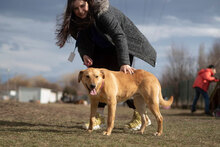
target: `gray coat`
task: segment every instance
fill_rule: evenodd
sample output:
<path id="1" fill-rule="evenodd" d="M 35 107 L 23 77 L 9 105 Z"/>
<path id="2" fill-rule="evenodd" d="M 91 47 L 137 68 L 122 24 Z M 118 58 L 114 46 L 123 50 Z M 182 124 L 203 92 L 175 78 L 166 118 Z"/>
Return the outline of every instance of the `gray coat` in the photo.
<path id="1" fill-rule="evenodd" d="M 130 63 L 129 58 L 129 54 L 130 54 L 139 58 L 145 61 L 154 67 L 156 62 L 156 52 L 146 38 L 138 29 L 129 18 L 125 16 L 122 12 L 110 5 L 108 0 L 95 0 L 94 10 L 96 15 L 95 16 L 96 28 L 101 35 L 109 41 L 116 47 L 117 57 L 120 66 L 123 65 L 129 65 Z M 78 50 L 81 56 L 86 55 L 90 56 L 94 46 L 93 42 L 90 39 L 88 34 L 89 30 L 85 30 L 80 32 L 80 40 L 77 41 L 78 46 Z"/>

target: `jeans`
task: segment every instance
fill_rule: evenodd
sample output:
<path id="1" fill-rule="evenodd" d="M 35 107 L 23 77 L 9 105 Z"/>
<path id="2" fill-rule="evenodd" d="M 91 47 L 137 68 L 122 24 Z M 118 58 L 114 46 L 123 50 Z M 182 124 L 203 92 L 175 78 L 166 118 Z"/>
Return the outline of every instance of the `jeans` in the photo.
<path id="1" fill-rule="evenodd" d="M 205 103 L 205 113 L 209 113 L 209 98 L 208 93 L 201 89 L 202 88 L 196 87 L 195 88 L 195 96 L 193 102 L 192 107 L 191 111 L 192 109 L 192 112 L 196 110 L 196 105 L 200 95 L 201 93 L 203 97 L 204 97 Z"/>

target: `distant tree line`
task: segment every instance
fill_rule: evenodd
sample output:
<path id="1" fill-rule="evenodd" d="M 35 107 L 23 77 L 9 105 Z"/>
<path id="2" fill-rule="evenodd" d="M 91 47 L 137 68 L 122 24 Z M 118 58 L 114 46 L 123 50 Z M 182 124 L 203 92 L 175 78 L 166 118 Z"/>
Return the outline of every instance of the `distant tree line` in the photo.
<path id="1" fill-rule="evenodd" d="M 84 89 L 81 84 L 79 84 L 77 80 L 78 74 L 78 72 L 74 72 L 76 73 L 72 73 L 66 74 L 59 78 L 56 82 L 52 82 L 40 75 L 40 76 L 29 77 L 25 75 L 17 75 L 11 78 L 7 81 L 3 83 L 0 80 L 0 93 L 3 93 L 9 90 L 18 90 L 19 87 L 37 87 L 46 88 L 50 89 L 55 92 L 60 91 L 64 91 L 62 92 L 72 96 L 81 95 L 85 95 L 86 93 Z"/>
<path id="2" fill-rule="evenodd" d="M 22 86 L 23 87 L 39 87 L 53 89 L 51 90 L 57 91 L 61 90 L 61 88 L 58 83 L 53 83 L 49 81 L 42 76 L 35 76 L 30 78 L 25 75 L 17 75 L 9 79 L 5 83 L 1 83 L 0 86 L 1 86 L 1 90 L 5 90 L 8 89 L 12 90 L 16 90 L 20 87 Z"/>

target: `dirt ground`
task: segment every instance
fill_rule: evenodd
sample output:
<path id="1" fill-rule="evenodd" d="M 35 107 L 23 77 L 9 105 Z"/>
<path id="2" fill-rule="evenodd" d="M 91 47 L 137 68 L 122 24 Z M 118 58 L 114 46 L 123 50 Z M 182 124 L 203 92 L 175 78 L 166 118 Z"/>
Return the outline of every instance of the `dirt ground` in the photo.
<path id="1" fill-rule="evenodd" d="M 103 146 L 171 146 L 211 146 L 209 147 L 220 146 L 220 119 L 204 115 L 202 109 L 194 114 L 190 114 L 190 110 L 172 109 L 160 109 L 164 119 L 164 132 L 162 136 L 158 137 L 153 136 L 157 128 L 157 124 L 155 119 L 151 112 L 149 112 L 149 116 L 152 121 L 152 125 L 148 127 L 143 135 L 139 134 L 138 132 L 128 131 L 124 131 L 123 127 L 132 118 L 133 111 L 127 107 L 119 106 L 117 109 L 115 127 L 110 137 L 103 136 L 101 132 L 105 129 L 95 131 L 90 134 L 81 127 L 89 118 L 90 106 L 67 104 L 46 104 L 26 103 L 22 103 L 7 101 L 0 101 L 0 146 Z M 104 113 L 107 117 L 107 108 Z"/>

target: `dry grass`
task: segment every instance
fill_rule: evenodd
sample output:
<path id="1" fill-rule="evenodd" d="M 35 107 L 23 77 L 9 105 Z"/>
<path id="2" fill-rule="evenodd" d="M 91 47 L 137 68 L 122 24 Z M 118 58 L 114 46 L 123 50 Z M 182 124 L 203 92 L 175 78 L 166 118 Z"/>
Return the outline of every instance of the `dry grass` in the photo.
<path id="1" fill-rule="evenodd" d="M 166 110 L 160 109 L 164 118 L 164 132 L 162 136 L 158 137 L 153 136 L 153 133 L 157 130 L 157 125 L 154 117 L 149 111 L 149 116 L 153 124 L 146 129 L 144 135 L 141 135 L 136 132 L 124 132 L 123 128 L 124 124 L 130 120 L 132 116 L 132 110 L 126 107 L 118 107 L 116 117 L 115 127 L 110 137 L 101 135 L 103 130 L 94 131 L 92 134 L 89 134 L 83 129 L 81 127 L 83 123 L 88 121 L 89 113 L 89 106 L 66 104 L 49 104 L 47 105 L 28 103 L 6 102 L 0 101 L 0 146 L 42 146 L 40 147 L 49 146 L 57 147 L 64 146 L 92 146 L 96 147 L 115 146 L 119 147 L 132 146 L 188 146 L 206 146 L 215 147 L 220 146 L 220 119 L 203 115 L 201 111 L 193 115 L 189 114 L 189 110 L 184 110 L 174 109 Z"/>

